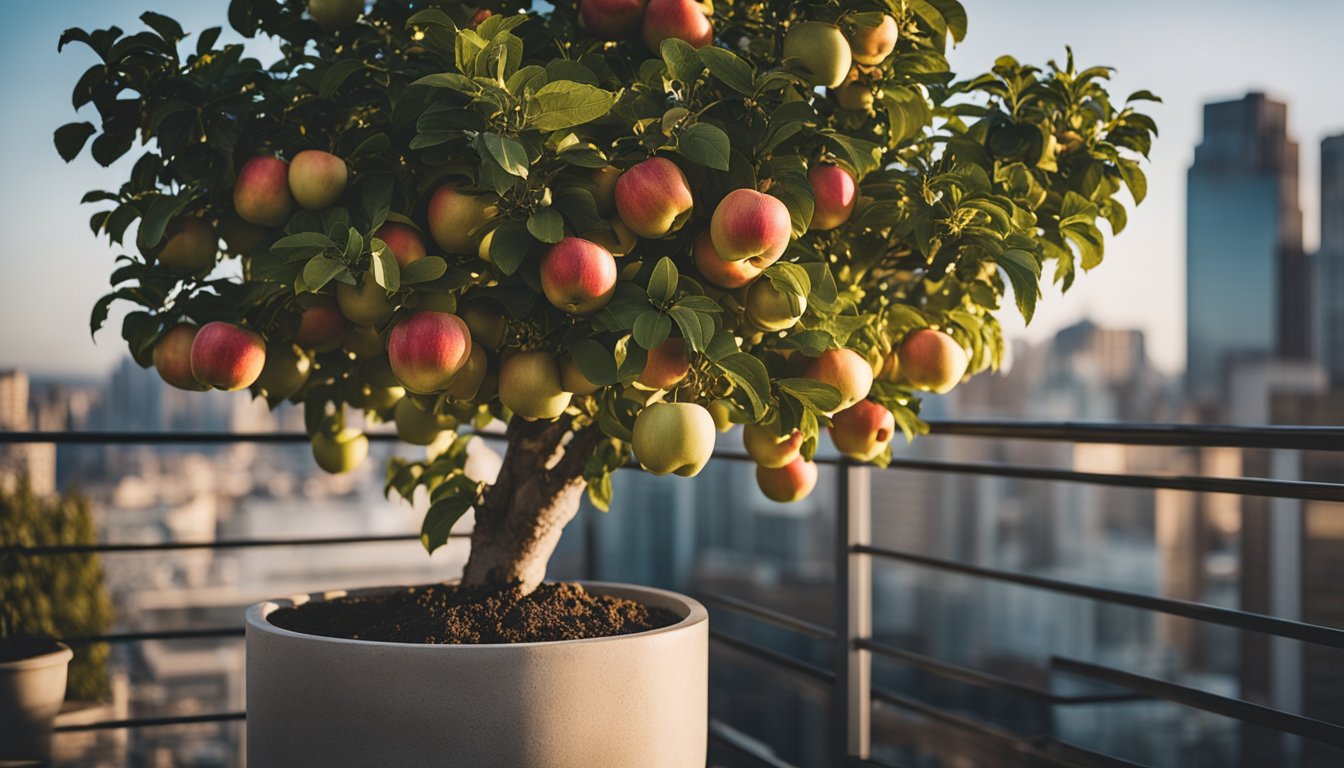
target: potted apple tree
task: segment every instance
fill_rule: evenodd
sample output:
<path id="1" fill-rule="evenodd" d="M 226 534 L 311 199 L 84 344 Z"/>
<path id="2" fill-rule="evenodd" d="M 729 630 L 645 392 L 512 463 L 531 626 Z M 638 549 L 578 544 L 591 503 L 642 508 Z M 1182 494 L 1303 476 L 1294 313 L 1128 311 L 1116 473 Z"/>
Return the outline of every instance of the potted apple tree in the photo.
<path id="1" fill-rule="evenodd" d="M 405 441 L 428 446 L 423 461 L 391 460 L 386 487 L 407 499 L 428 494 L 422 541 L 432 552 L 473 508 L 470 555 L 460 582 L 271 601 L 248 611 L 248 745 L 253 765 L 704 765 L 707 614 L 686 597 L 631 586 L 545 584 L 546 562 L 584 493 L 602 510 L 611 505 L 611 473 L 625 466 L 692 477 L 709 461 L 719 434 L 739 424 L 763 494 L 781 503 L 807 496 L 817 479 L 812 459 L 824 428 L 845 456 L 883 465 L 894 432 L 921 434 L 917 397 L 998 365 L 1004 345 L 996 315 L 1009 295 L 1029 320 L 1046 274 L 1065 287 L 1103 258 L 1103 225 L 1118 233 L 1127 220 L 1121 190 L 1142 201 L 1151 119 L 1108 95 L 1105 68 L 1030 67 L 1004 56 L 989 73 L 958 80 L 948 68 L 946 46 L 966 34 L 966 15 L 957 0 L 844 0 L 816 3 L 667 0 L 562 0 L 544 13 L 498 3 L 232 0 L 227 17 L 238 34 L 275 38 L 280 59 L 265 65 L 209 28 L 191 40 L 173 19 L 147 12 L 144 32 L 68 30 L 61 43 L 83 42 L 99 59 L 75 85 L 74 105 L 92 104 L 100 120 L 62 126 L 54 139 L 67 160 L 86 146 L 105 165 L 142 146 L 123 187 L 85 197 L 108 205 L 91 220 L 93 231 L 129 246 L 92 318 L 96 331 L 115 300 L 134 304 L 121 329 L 135 359 L 181 389 L 250 389 L 258 397 L 303 405 L 316 463 L 333 473 L 354 469 L 368 453 L 360 423 L 392 422 Z M 500 421 L 508 444 L 497 478 L 467 472 L 469 434 Z"/>

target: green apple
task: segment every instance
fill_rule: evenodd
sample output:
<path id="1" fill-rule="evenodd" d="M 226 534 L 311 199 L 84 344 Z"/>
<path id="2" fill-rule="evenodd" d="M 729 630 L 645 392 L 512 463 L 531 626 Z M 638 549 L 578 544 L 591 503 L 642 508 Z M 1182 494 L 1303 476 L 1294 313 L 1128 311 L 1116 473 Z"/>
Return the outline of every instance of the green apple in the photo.
<path id="1" fill-rule="evenodd" d="M 432 408 L 426 408 L 419 398 L 405 397 L 396 404 L 393 417 L 399 438 L 405 442 L 416 445 L 431 445 L 442 432 L 454 426 L 454 420 L 449 416 L 436 414 Z"/>
<path id="2" fill-rule="evenodd" d="M 852 65 L 852 52 L 848 41 L 837 25 L 816 21 L 805 21 L 791 26 L 784 38 L 783 53 L 784 59 L 796 59 L 800 73 L 807 82 L 814 86 L 836 87 L 843 82 Z"/>
<path id="3" fill-rule="evenodd" d="M 256 389 L 271 402 L 277 402 L 289 399 L 298 393 L 308 381 L 313 365 L 311 357 L 299 346 L 291 343 L 274 343 L 267 346 L 266 359 L 260 375 L 255 383 Z"/>
<path id="4" fill-rule="evenodd" d="M 367 457 L 369 446 L 368 438 L 357 429 L 347 428 L 336 434 L 320 432 L 312 436 L 311 441 L 313 455 L 319 467 L 332 474 L 346 473 L 358 467 Z"/>
<path id="5" fill-rule="evenodd" d="M 762 277 L 755 280 L 748 289 L 745 304 L 746 316 L 756 328 L 770 332 L 776 332 L 790 329 L 798 322 L 806 308 L 806 299 L 789 292 L 781 291 L 768 278 Z"/>
<path id="6" fill-rule="evenodd" d="M 499 378 L 499 396 L 501 403 L 515 414 L 526 420 L 553 420 L 562 415 L 570 403 L 573 394 L 564 390 L 557 361 L 550 353 L 542 351 L 522 351 L 507 357 L 502 363 Z"/>
<path id="7" fill-rule="evenodd" d="M 374 280 L 371 272 L 366 272 L 359 280 L 358 286 L 345 283 L 337 283 L 336 294 L 338 306 L 346 318 L 357 325 L 364 326 L 380 326 L 393 316 L 394 307 L 387 291 Z"/>
<path id="8" fill-rule="evenodd" d="M 685 477 L 692 477 L 699 473 L 712 456 L 716 435 L 714 419 L 708 410 L 698 404 L 656 402 L 645 407 L 636 418 L 633 430 L 633 449 L 636 458 L 643 469 L 656 475 L 675 474 Z"/>

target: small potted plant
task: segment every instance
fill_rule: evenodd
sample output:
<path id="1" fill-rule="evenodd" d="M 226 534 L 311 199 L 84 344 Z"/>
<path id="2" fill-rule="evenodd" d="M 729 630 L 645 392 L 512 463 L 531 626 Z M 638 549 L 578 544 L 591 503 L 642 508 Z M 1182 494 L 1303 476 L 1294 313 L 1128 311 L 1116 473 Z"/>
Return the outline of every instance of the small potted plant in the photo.
<path id="1" fill-rule="evenodd" d="M 74 654 L 69 647 L 53 639 L 13 634 L 8 617 L 0 616 L 0 722 L 6 725 L 0 732 L 0 761 L 44 761 L 50 759 L 53 724 L 64 700 L 68 666 Z"/>
<path id="2" fill-rule="evenodd" d="M 679 595 L 629 586 L 545 584 L 546 563 L 584 494 L 605 511 L 617 468 L 693 477 L 710 459 L 718 434 L 740 424 L 764 496 L 783 503 L 807 496 L 818 478 L 812 458 L 824 429 L 845 456 L 883 465 L 894 433 L 921 434 L 917 397 L 998 365 L 1004 346 L 996 313 L 1009 294 L 1029 320 L 1045 273 L 1064 286 L 1103 258 L 1102 224 L 1123 228 L 1122 188 L 1141 201 L 1152 120 L 1107 96 L 1105 68 L 1027 67 L 1005 56 L 986 74 L 958 81 L 948 68 L 945 47 L 965 34 L 966 16 L 957 0 L 838 0 L 826 3 L 563 0 L 544 13 L 496 3 L 232 0 L 228 20 L 241 35 L 268 34 L 280 42 L 280 61 L 265 66 L 210 28 L 192 42 L 172 19 L 145 13 L 146 32 L 67 30 L 62 43 L 84 42 L 102 59 L 77 82 L 74 104 L 93 103 L 102 123 L 72 123 L 56 131 L 57 149 L 71 159 L 87 144 L 104 165 L 148 142 L 122 188 L 85 197 L 111 204 L 91 220 L 94 231 L 129 245 L 92 317 L 97 330 L 117 299 L 137 305 L 121 326 L 133 356 L 178 388 L 239 390 L 303 405 L 316 463 L 334 473 L 358 467 L 369 447 L 358 423 L 392 422 L 405 441 L 427 446 L 423 461 L 391 460 L 387 491 L 428 500 L 421 541 L 433 551 L 472 509 L 471 552 L 460 582 L 274 600 L 248 611 L 248 746 L 251 764 L 685 766 L 705 764 L 707 620 L 703 607 Z M 467 472 L 467 439 L 494 421 L 505 424 L 506 452 L 497 478 Z"/>

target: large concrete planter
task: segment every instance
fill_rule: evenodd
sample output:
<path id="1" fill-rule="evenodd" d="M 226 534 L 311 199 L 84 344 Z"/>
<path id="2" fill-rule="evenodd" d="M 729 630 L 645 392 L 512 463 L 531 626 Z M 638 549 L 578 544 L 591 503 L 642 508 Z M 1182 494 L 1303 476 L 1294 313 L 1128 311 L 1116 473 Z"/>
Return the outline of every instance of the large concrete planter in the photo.
<path id="1" fill-rule="evenodd" d="M 247 687 L 247 751 L 249 768 L 304 765 L 341 766 L 457 766 L 476 768 L 703 768 L 706 762 L 708 617 L 702 605 L 684 596 L 661 590 L 606 583 L 586 583 L 589 592 L 628 598 L 676 612 L 683 620 L 663 629 L 623 636 L 559 642 L 481 645 L 427 645 L 345 640 L 296 633 L 272 625 L 267 618 L 274 610 L 312 600 L 332 599 L 348 593 L 315 594 L 253 605 L 246 613 Z M 383 588 L 349 592 L 354 595 L 386 592 Z"/>
<path id="2" fill-rule="evenodd" d="M 37 648 L 34 654 L 20 659 L 0 662 L 0 761 L 27 761 L 44 762 L 51 757 L 52 728 L 65 696 L 68 665 L 74 654 L 68 646 L 54 641 L 41 641 L 46 647 Z"/>

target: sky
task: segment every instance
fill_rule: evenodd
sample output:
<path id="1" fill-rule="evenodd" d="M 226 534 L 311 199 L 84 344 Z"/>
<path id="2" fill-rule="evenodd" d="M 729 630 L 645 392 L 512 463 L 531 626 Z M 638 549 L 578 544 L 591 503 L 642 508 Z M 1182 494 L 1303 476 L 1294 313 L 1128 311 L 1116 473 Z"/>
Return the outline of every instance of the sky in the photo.
<path id="1" fill-rule="evenodd" d="M 1049 58 L 1063 59 L 1065 45 L 1073 45 L 1079 66 L 1106 65 L 1116 68 L 1113 91 L 1121 97 L 1142 87 L 1159 93 L 1166 103 L 1149 107 L 1161 130 L 1148 167 L 1150 195 L 1130 216 L 1129 229 L 1108 245 L 1106 263 L 1081 279 L 1066 297 L 1049 290 L 1029 328 L 1010 309 L 1002 315 L 1008 336 L 1038 342 L 1084 317 L 1106 326 L 1143 329 L 1154 364 L 1175 373 L 1184 367 L 1184 177 L 1201 131 L 1201 104 L 1259 90 L 1290 103 L 1290 133 L 1302 144 L 1302 194 L 1309 248 L 1318 235 L 1318 146 L 1323 137 L 1344 132 L 1344 58 L 1340 54 L 1339 30 L 1344 29 L 1344 1 L 1328 0 L 1130 0 L 1122 5 L 1084 0 L 964 0 L 970 17 L 968 38 L 949 57 L 960 74 L 986 71 L 1001 53 L 1043 65 Z M 86 189 L 116 188 L 130 170 L 127 161 L 103 170 L 85 154 L 68 166 L 57 155 L 50 136 L 58 126 L 77 119 L 68 97 L 72 84 L 95 59 L 82 45 L 56 53 L 57 37 L 67 26 L 140 28 L 139 13 L 151 9 L 176 17 L 189 32 L 225 23 L 226 0 L 65 0 L 47 3 L 4 3 L 0 14 L 0 164 L 7 178 L 0 186 L 0 230 L 5 233 L 0 268 L 0 368 L 16 366 L 42 374 L 97 375 L 126 355 L 118 331 L 119 313 L 93 341 L 88 332 L 89 308 L 105 292 L 116 251 L 93 236 L 86 223 L 98 207 L 78 204 Z M 267 48 L 253 54 L 266 59 Z"/>

